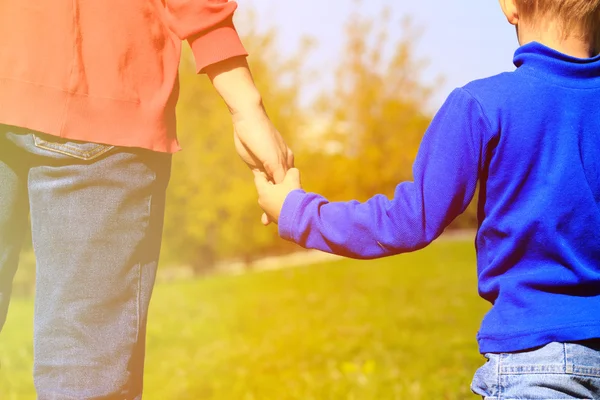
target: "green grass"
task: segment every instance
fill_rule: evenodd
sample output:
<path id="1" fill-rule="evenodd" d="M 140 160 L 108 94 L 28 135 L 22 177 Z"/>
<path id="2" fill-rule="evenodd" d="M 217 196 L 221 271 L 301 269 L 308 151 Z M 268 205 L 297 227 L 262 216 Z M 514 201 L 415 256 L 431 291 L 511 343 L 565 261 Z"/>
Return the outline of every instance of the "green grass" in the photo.
<path id="1" fill-rule="evenodd" d="M 218 399 L 227 400 L 274 399 L 345 399 L 370 400 L 401 399 L 477 399 L 469 392 L 469 384 L 473 373 L 483 360 L 477 351 L 475 336 L 480 320 L 488 306 L 477 297 L 474 249 L 470 242 L 438 242 L 419 252 L 373 261 L 346 260 L 297 268 L 235 276 L 216 276 L 207 279 L 157 285 L 152 302 L 148 336 L 144 399 Z M 14 300 L 5 330 L 0 336 L 0 398 L 24 400 L 34 399 L 31 371 L 32 365 L 32 301 Z"/>

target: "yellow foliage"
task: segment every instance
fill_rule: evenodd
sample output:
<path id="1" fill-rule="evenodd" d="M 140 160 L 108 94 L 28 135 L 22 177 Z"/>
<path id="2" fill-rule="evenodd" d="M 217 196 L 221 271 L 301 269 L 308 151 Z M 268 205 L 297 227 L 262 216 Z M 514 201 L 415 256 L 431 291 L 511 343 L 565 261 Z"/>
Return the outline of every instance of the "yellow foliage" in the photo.
<path id="1" fill-rule="evenodd" d="M 391 196 L 397 183 L 412 178 L 411 168 L 421 140 L 431 118 L 425 111 L 436 82 L 424 86 L 419 75 L 425 63 L 415 59 L 413 48 L 418 38 L 409 20 L 404 21 L 404 35 L 400 38 L 388 38 L 389 14 L 384 10 L 378 23 L 357 15 L 349 19 L 346 30 L 347 43 L 334 76 L 334 90 L 321 96 L 309 110 L 303 109 L 299 101 L 302 88 L 309 75 L 303 63 L 314 41 L 306 39 L 296 55 L 287 59 L 282 58 L 277 49 L 275 29 L 260 34 L 254 27 L 259 26 L 250 14 L 248 33 L 243 39 L 250 56 L 248 60 L 269 115 L 293 150 L 306 190 L 321 192 L 332 200 L 366 199 L 377 193 Z M 178 106 L 178 132 L 184 150 L 175 156 L 165 223 L 165 253 L 171 263 L 192 265 L 196 270 L 202 270 L 223 259 L 237 258 L 249 261 L 263 254 L 288 251 L 296 248 L 278 238 L 276 229 L 262 227 L 251 174 L 234 152 L 232 125 L 228 111 L 206 77 L 195 75 L 191 52 L 185 50 L 180 70 L 181 94 Z M 464 223 L 473 225 L 475 209 L 471 207 Z"/>

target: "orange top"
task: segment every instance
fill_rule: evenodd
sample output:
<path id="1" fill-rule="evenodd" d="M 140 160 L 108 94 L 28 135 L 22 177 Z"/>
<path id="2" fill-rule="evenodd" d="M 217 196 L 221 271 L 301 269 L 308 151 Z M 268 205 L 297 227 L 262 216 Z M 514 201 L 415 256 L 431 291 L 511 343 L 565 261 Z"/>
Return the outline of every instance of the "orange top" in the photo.
<path id="1" fill-rule="evenodd" d="M 22 127 L 70 139 L 96 142 L 120 146 L 139 147 L 164 152 L 176 152 L 179 148 L 175 131 L 175 106 L 178 95 L 178 70 L 182 39 L 191 44 L 199 73 L 208 65 L 233 57 L 247 54 L 232 23 L 232 16 L 238 4 L 225 0 L 105 0 L 97 1 L 75 0 L 2 0 L 0 4 L 0 123 Z"/>

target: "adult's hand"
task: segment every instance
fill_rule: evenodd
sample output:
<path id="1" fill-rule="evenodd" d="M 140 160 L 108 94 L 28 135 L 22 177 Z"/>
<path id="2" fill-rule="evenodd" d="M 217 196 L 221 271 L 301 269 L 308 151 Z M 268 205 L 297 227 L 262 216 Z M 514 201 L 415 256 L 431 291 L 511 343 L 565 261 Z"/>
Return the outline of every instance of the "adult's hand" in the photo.
<path id="1" fill-rule="evenodd" d="M 293 154 L 286 144 L 282 137 L 268 117 L 263 105 L 261 96 L 255 85 L 245 57 L 233 57 L 208 66 L 204 69 L 217 91 L 223 99 L 231 113 L 234 127 L 234 142 L 236 150 L 242 159 L 254 173 L 264 172 L 269 179 L 275 183 L 279 183 L 283 181 L 287 171 L 294 166 L 294 159 Z M 271 222 L 267 215 L 263 213 L 261 220 L 263 224 L 267 225 Z"/>
<path id="2" fill-rule="evenodd" d="M 289 149 L 281 135 L 264 112 L 257 112 L 253 114 L 239 115 L 233 115 L 234 131 L 234 143 L 237 152 L 244 162 L 254 171 L 264 172 L 273 182 L 278 183 L 282 181 L 288 169 L 294 166 L 293 152 Z"/>
<path id="3" fill-rule="evenodd" d="M 264 172 L 273 182 L 278 183 L 282 181 L 287 170 L 293 167 L 293 155 L 280 134 L 268 117 L 262 103 L 262 99 L 258 90 L 255 85 L 246 61 L 245 57 L 234 57 L 206 67 L 205 70 L 217 91 L 225 101 L 231 113 L 234 127 L 234 141 L 237 152 L 251 170 Z"/>

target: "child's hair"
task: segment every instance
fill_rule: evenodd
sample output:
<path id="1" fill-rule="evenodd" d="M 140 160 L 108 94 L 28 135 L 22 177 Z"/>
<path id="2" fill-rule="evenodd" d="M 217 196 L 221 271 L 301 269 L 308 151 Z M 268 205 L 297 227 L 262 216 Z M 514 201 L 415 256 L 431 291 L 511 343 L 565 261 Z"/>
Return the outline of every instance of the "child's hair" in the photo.
<path id="1" fill-rule="evenodd" d="M 574 28 L 583 30 L 576 34 L 590 35 L 593 39 L 600 37 L 600 0 L 516 0 L 520 15 L 536 24 L 535 20 L 538 18 L 547 17 L 557 20 L 560 24 L 565 36 L 570 36 Z"/>

